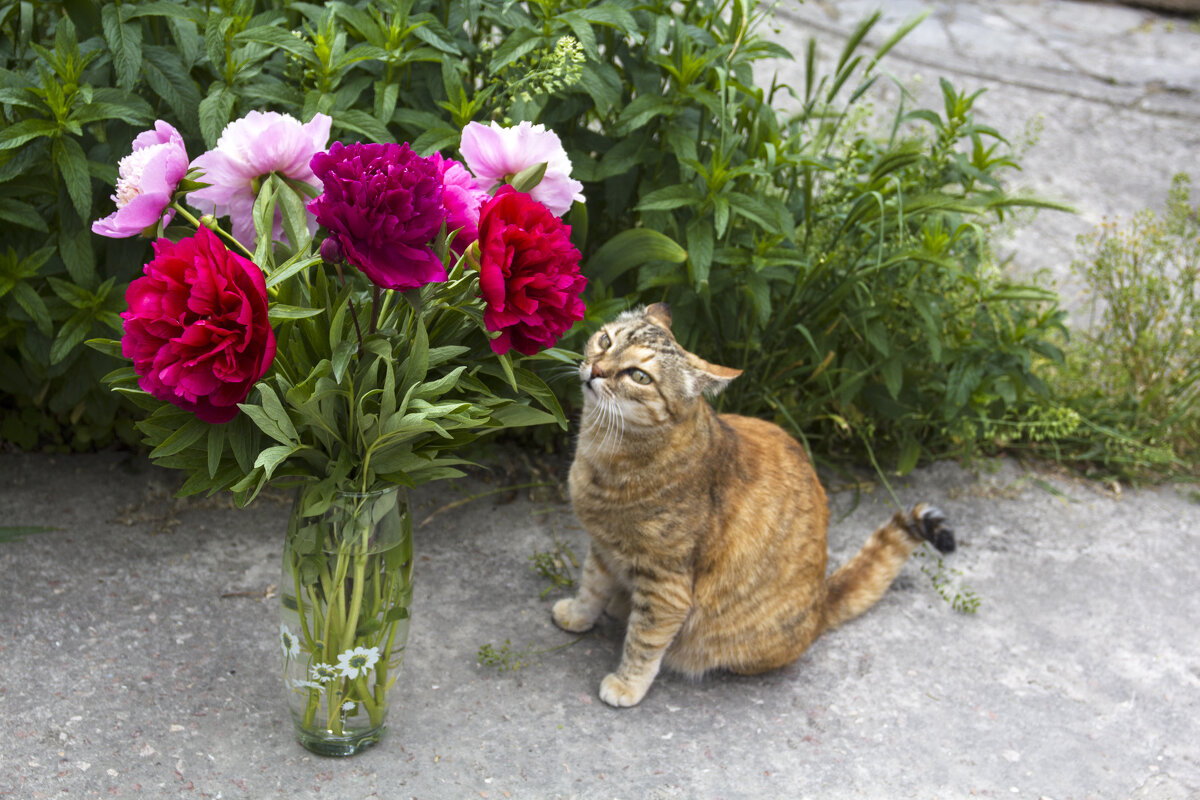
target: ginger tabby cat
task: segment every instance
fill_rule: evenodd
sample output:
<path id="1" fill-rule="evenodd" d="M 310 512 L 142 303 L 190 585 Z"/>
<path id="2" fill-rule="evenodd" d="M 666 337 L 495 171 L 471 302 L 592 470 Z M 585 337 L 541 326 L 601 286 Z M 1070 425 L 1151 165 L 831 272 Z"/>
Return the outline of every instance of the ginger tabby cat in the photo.
<path id="1" fill-rule="evenodd" d="M 741 371 L 713 365 L 684 350 L 673 338 L 667 306 L 659 304 L 625 313 L 590 338 L 580 370 L 584 401 L 581 431 L 569 481 L 573 508 L 590 535 L 590 549 L 584 564 L 577 596 L 552 607 L 555 624 L 573 633 L 590 629 L 603 611 L 629 618 L 620 667 L 601 681 L 600 697 L 611 706 L 631 706 L 642 700 L 662 665 L 693 676 L 718 667 L 749 675 L 780 667 L 798 658 L 821 633 L 860 614 L 877 601 L 922 539 L 946 553 L 954 549 L 954 537 L 940 511 L 925 504 L 895 515 L 870 537 L 859 553 L 826 579 L 826 530 L 828 514 L 825 494 L 803 448 L 777 425 L 756 419 L 715 412 L 702 395 L 719 393 Z"/>

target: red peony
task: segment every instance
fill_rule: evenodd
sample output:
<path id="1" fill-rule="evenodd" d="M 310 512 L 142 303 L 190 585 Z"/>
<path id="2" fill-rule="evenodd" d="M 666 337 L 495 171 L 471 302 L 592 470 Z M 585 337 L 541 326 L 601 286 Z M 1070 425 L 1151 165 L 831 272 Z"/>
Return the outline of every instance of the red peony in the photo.
<path id="1" fill-rule="evenodd" d="M 133 280 L 126 293 L 129 310 L 121 315 L 126 324 L 121 351 L 132 360 L 141 388 L 157 398 L 191 411 L 204 422 L 223 423 L 233 419 L 255 383 L 266 373 L 275 356 L 276 341 L 268 320 L 268 303 L 263 273 L 254 263 L 226 249 L 215 233 L 201 226 L 195 236 L 174 243 L 162 237 L 154 243 L 155 258 L 143 267 L 144 276 Z"/>
<path id="2" fill-rule="evenodd" d="M 587 283 L 580 271 L 580 253 L 569 241 L 570 228 L 540 203 L 510 187 L 503 188 L 481 208 L 479 221 L 480 287 L 486 306 L 484 318 L 487 329 L 501 335 L 491 340 L 491 348 L 500 355 L 514 349 L 525 355 L 532 355 L 542 349 L 554 346 L 575 322 L 583 318 L 585 307 L 580 297 Z"/>

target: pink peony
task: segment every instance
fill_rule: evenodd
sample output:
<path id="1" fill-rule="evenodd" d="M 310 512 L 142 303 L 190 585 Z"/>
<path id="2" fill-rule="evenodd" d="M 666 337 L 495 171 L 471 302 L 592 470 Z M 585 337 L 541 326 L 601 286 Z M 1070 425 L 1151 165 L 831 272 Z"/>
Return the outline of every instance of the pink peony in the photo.
<path id="1" fill-rule="evenodd" d="M 180 135 L 173 126 L 161 120 L 156 122 L 154 130 L 144 132 L 134 139 L 132 152 L 118 163 L 119 176 L 113 198 L 117 208 L 114 213 L 92 224 L 93 233 L 112 238 L 125 238 L 139 235 L 146 229 L 159 223 L 168 224 L 175 214 L 169 207 L 178 184 L 187 173 L 188 161 L 185 145 Z"/>
<path id="2" fill-rule="evenodd" d="M 162 237 L 154 243 L 155 258 L 143 267 L 144 276 L 133 280 L 125 293 L 129 309 L 121 315 L 126 323 L 121 352 L 133 361 L 141 388 L 157 398 L 191 411 L 204 422 L 220 423 L 232 420 L 255 383 L 268 371 L 276 353 L 276 341 L 268 319 L 268 302 L 263 274 L 254 263 L 228 250 L 211 230 L 201 226 L 194 237 L 185 238 L 176 243 Z"/>
<path id="3" fill-rule="evenodd" d="M 484 316 L 485 328 L 501 335 L 489 342 L 494 351 L 502 355 L 512 348 L 527 356 L 552 346 L 584 315 L 585 307 L 580 297 L 588 281 L 580 273 L 580 253 L 569 241 L 570 228 L 544 206 L 525 194 L 504 186 L 481 210 L 479 223 L 480 287 L 486 306 Z"/>
<path id="4" fill-rule="evenodd" d="M 256 236 L 253 218 L 253 210 L 260 180 L 274 173 L 319 187 L 319 182 L 309 166 L 314 154 L 324 150 L 330 135 L 331 117 L 318 113 L 305 125 L 285 113 L 252 111 L 227 125 L 214 149 L 196 158 L 192 165 L 205 173 L 199 180 L 212 185 L 187 194 L 187 201 L 202 212 L 231 218 L 233 236 L 249 248 L 254 248 Z M 277 208 L 273 238 L 283 241 L 282 214 Z M 315 223 L 309 220 L 310 232 L 315 232 Z"/>
<path id="5" fill-rule="evenodd" d="M 480 207 L 491 197 L 488 193 L 460 162 L 444 158 L 435 152 L 431 157 L 441 170 L 443 189 L 443 204 L 447 214 L 447 225 L 449 230 L 459 230 L 452 244 L 452 250 L 461 255 L 478 237 L 478 223 Z"/>
<path id="6" fill-rule="evenodd" d="M 488 127 L 472 121 L 463 129 L 460 150 L 467 165 L 478 179 L 489 189 L 499 183 L 503 183 L 526 168 L 545 162 L 547 166 L 543 179 L 529 194 L 559 217 L 565 214 L 576 200 L 583 203 L 582 184 L 570 178 L 572 165 L 557 135 L 540 124 L 521 122 L 516 127 L 505 128 L 493 121 Z"/>
<path id="7" fill-rule="evenodd" d="M 445 265 L 431 247 L 447 217 L 443 201 L 441 169 L 435 159 L 419 157 L 408 145 L 360 143 L 345 146 L 336 141 L 326 153 L 317 153 L 312 159 L 312 168 L 324 186 L 324 193 L 308 204 L 308 208 L 335 239 L 346 259 L 377 285 L 387 289 L 408 290 L 446 279 Z"/>

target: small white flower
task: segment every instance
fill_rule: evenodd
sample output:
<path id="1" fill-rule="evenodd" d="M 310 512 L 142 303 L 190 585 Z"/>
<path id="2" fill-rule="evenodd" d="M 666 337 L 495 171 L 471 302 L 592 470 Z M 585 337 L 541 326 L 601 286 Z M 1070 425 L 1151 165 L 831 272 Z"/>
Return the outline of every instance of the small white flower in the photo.
<path id="1" fill-rule="evenodd" d="M 341 707 L 342 711 L 347 712 L 351 711 L 355 709 L 357 704 L 352 701 L 345 701 Z"/>
<path id="2" fill-rule="evenodd" d="M 319 683 L 311 681 L 293 680 L 293 687 L 298 690 L 310 689 L 319 691 L 323 691 L 323 686 Z"/>
<path id="3" fill-rule="evenodd" d="M 292 658 L 298 656 L 300 652 L 299 642 L 286 625 L 280 624 L 280 638 L 282 650 L 285 658 Z"/>
<path id="4" fill-rule="evenodd" d="M 368 648 L 358 647 L 339 654 L 337 666 L 343 676 L 353 679 L 360 675 L 364 675 L 372 669 L 379 659 L 379 651 L 377 647 Z"/>
<path id="5" fill-rule="evenodd" d="M 334 666 L 326 663 L 318 663 L 310 666 L 310 678 L 314 681 L 320 684 L 324 684 L 341 676 L 342 673 Z"/>

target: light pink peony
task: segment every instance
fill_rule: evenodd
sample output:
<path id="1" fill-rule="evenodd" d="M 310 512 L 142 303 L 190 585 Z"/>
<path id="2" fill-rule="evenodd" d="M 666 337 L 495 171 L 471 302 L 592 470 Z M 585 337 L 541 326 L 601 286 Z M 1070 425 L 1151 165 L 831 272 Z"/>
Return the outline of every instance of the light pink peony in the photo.
<path id="1" fill-rule="evenodd" d="M 440 168 L 443 186 L 443 205 L 447 213 L 448 230 L 459 230 L 452 244 L 452 250 L 461 255 L 471 243 L 478 239 L 478 224 L 480 208 L 491 197 L 484 186 L 458 161 L 444 158 L 436 152 L 431 157 Z"/>
<path id="2" fill-rule="evenodd" d="M 583 202 L 582 184 L 570 177 L 572 165 L 557 135 L 540 124 L 534 125 L 526 121 L 507 129 L 494 122 L 487 126 L 474 122 L 468 123 L 462 133 L 460 150 L 467 165 L 474 174 L 488 189 L 505 182 L 521 171 L 542 162 L 547 162 L 546 172 L 541 182 L 528 193 L 559 217 L 568 212 L 575 201 Z"/>
<path id="3" fill-rule="evenodd" d="M 168 208 L 178 184 L 186 174 L 188 161 L 185 145 L 181 136 L 173 126 L 161 120 L 156 122 L 154 130 L 144 132 L 134 139 L 131 153 L 118 163 L 119 175 L 113 199 L 117 207 L 114 213 L 93 223 L 92 228 L 94 233 L 112 238 L 125 238 L 138 235 L 151 226 L 169 223 L 175 212 Z"/>
<path id="4" fill-rule="evenodd" d="M 211 186 L 187 194 L 187 201 L 202 212 L 230 218 L 233 235 L 248 248 L 254 248 L 256 236 L 253 219 L 253 209 L 260 180 L 274 173 L 319 187 L 320 183 L 309 166 L 314 153 L 324 151 L 330 135 L 331 117 L 318 113 L 305 125 L 289 115 L 272 112 L 251 111 L 244 117 L 230 123 L 223 131 L 216 148 L 196 158 L 191 165 L 205 172 L 199 179 Z M 273 238 L 283 240 L 281 211 L 277 210 Z M 309 219 L 310 232 L 315 232 L 315 220 Z"/>

